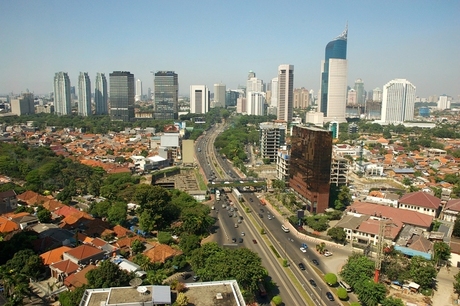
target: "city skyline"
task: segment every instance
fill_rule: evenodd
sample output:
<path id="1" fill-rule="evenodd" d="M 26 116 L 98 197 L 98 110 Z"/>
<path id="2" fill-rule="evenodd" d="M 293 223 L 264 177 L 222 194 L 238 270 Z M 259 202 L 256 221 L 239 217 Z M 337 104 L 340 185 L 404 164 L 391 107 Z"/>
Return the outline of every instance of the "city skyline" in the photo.
<path id="1" fill-rule="evenodd" d="M 460 77 L 454 68 L 460 66 L 460 21 L 455 17 L 460 8 L 460 2 L 408 1 L 390 1 L 385 5 L 369 3 L 364 1 L 307 3 L 296 1 L 284 6 L 290 12 L 287 18 L 280 14 L 284 7 L 277 2 L 249 2 L 235 1 L 230 4 L 199 1 L 202 5 L 181 1 L 172 3 L 164 2 L 136 1 L 136 5 L 116 0 L 109 6 L 104 2 L 63 3 L 58 1 L 5 1 L 0 3 L 0 16 L 4 24 L 0 36 L 4 44 L 0 65 L 6 73 L 0 74 L 0 94 L 24 92 L 28 89 L 35 94 L 46 94 L 53 91 L 53 77 L 56 71 L 68 72 L 71 84 L 77 84 L 79 71 L 87 71 L 91 77 L 98 72 L 129 71 L 142 81 L 145 89 L 153 87 L 153 77 L 150 71 L 175 71 L 179 76 L 179 94 L 189 96 L 190 85 L 202 84 L 210 88 L 217 83 L 225 83 L 228 90 L 246 84 L 248 71 L 253 70 L 264 83 L 269 83 L 277 74 L 277 67 L 285 62 L 296 66 L 295 88 L 304 87 L 318 94 L 319 86 L 320 61 L 324 58 L 324 44 L 336 37 L 348 21 L 349 35 L 347 56 L 348 64 L 348 86 L 353 87 L 355 79 L 363 79 L 366 92 L 382 86 L 389 81 L 398 78 L 408 79 L 417 86 L 417 96 L 424 97 L 446 94 L 458 100 Z M 208 7 L 209 12 L 198 21 L 188 17 L 201 14 L 203 7 Z M 247 29 L 250 25 L 263 30 L 256 35 Z M 327 18 L 317 12 L 327 12 Z M 93 22 L 81 23 L 83 19 Z"/>

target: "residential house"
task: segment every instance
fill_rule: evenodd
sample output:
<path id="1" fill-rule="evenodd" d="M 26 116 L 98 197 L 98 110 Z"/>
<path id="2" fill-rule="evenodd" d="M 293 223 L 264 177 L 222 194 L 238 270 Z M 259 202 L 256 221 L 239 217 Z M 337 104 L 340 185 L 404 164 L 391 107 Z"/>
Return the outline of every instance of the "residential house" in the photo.
<path id="1" fill-rule="evenodd" d="M 102 259 L 106 256 L 105 252 L 95 247 L 88 245 L 83 244 L 63 253 L 63 259 L 66 260 L 68 259 L 75 263 L 79 265 L 84 265 L 92 263 L 96 263 L 98 261 Z"/>
<path id="2" fill-rule="evenodd" d="M 182 252 L 169 246 L 169 245 L 157 243 L 150 243 L 153 247 L 147 250 L 142 253 L 148 257 L 149 257 L 150 261 L 156 263 L 154 262 L 159 262 L 163 263 L 167 260 L 174 257 L 174 256 L 182 254 Z"/>
<path id="3" fill-rule="evenodd" d="M 451 222 L 455 222 L 459 213 L 460 213 L 460 199 L 452 199 L 447 202 L 443 208 L 441 218 L 445 221 Z"/>
<path id="4" fill-rule="evenodd" d="M 55 249 L 48 251 L 44 253 L 40 254 L 40 256 L 43 260 L 44 265 L 48 266 L 54 263 L 55 263 L 59 262 L 63 260 L 63 253 L 71 250 L 73 248 L 66 246 L 62 246 Z"/>
<path id="5" fill-rule="evenodd" d="M 7 190 L 9 191 L 0 192 L 0 215 L 6 213 L 13 212 L 17 207 L 18 202 L 17 197 L 17 196 L 14 190 Z"/>
<path id="6" fill-rule="evenodd" d="M 19 229 L 19 225 L 16 223 L 12 221 L 7 218 L 0 216 L 0 233 L 4 234 L 9 233 L 15 231 Z"/>
<path id="7" fill-rule="evenodd" d="M 417 191 L 419 192 L 414 192 L 406 194 L 399 199 L 398 204 L 398 208 L 408 210 L 419 212 L 428 215 L 432 216 L 435 218 L 439 215 L 441 208 L 441 199 L 422 191 Z"/>
<path id="8" fill-rule="evenodd" d="M 75 271 L 77 272 L 71 274 L 64 279 L 64 285 L 70 289 L 71 290 L 73 290 L 82 286 L 88 284 L 87 277 L 86 279 L 86 274 L 90 271 L 97 268 L 95 265 L 89 265 L 80 270 Z"/>
<path id="9" fill-rule="evenodd" d="M 62 282 L 65 278 L 81 269 L 79 265 L 68 259 L 66 260 L 62 260 L 58 262 L 50 264 L 49 266 L 51 273 L 51 277 L 52 277 Z"/>

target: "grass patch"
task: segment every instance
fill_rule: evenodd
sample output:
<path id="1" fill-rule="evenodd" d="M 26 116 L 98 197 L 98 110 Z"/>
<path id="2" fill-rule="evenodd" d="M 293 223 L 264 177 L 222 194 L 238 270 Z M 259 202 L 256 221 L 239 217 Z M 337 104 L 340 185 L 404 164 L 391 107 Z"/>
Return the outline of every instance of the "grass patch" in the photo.
<path id="1" fill-rule="evenodd" d="M 277 258 L 281 258 L 281 257 L 277 251 L 274 247 L 273 245 L 268 246 L 270 247 L 270 248 Z"/>
<path id="2" fill-rule="evenodd" d="M 195 176 L 197 180 L 199 189 L 203 191 L 207 190 L 207 186 L 202 175 L 201 174 L 198 169 L 195 169 Z"/>

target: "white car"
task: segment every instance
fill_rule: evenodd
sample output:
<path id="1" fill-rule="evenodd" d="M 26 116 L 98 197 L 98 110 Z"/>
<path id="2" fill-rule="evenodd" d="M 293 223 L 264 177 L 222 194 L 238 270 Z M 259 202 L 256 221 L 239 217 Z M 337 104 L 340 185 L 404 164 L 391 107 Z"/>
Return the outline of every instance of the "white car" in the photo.
<path id="1" fill-rule="evenodd" d="M 302 247 L 300 247 L 300 250 L 304 253 L 308 252 L 307 251 L 306 248 Z"/>
<path id="2" fill-rule="evenodd" d="M 327 250 L 324 254 L 324 256 L 328 257 L 333 255 L 333 253 L 328 251 Z"/>

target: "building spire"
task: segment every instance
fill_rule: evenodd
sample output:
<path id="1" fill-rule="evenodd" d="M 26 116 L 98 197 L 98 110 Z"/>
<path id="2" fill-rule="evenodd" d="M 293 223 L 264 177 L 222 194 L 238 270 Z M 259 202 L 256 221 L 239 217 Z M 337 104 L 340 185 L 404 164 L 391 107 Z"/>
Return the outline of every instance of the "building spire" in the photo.
<path id="1" fill-rule="evenodd" d="M 337 37 L 336 38 L 335 40 L 347 40 L 348 30 L 348 22 L 347 20 L 346 26 L 343 32 Z"/>

